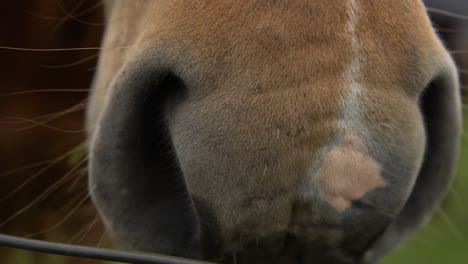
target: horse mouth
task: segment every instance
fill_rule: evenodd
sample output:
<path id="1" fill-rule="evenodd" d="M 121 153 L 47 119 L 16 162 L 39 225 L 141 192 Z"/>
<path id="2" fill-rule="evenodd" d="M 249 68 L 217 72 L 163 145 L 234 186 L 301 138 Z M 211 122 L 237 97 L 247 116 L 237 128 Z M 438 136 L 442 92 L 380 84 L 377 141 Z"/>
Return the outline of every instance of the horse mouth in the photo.
<path id="1" fill-rule="evenodd" d="M 355 264 L 363 262 L 363 257 L 365 252 L 350 250 L 346 248 L 337 248 L 330 245 L 325 245 L 323 240 L 316 236 L 317 240 L 310 240 L 310 237 L 306 240 L 294 231 L 288 231 L 284 233 L 258 240 L 251 240 L 242 244 L 241 249 L 229 251 L 225 253 L 223 258 L 217 260 L 227 264 L 235 264 L 239 263 L 246 264 L 250 263 L 267 264 L 273 263 L 280 264 L 297 264 L 316 263 L 339 264 Z M 323 230 L 324 226 L 318 225 L 308 227 L 309 231 L 314 230 Z M 330 229 L 330 234 L 340 232 L 338 227 L 324 227 Z"/>
<path id="2" fill-rule="evenodd" d="M 272 263 L 285 264 L 325 263 L 336 264 L 354 264 L 367 263 L 366 256 L 370 249 L 392 221 L 391 217 L 383 214 L 374 208 L 363 208 L 358 205 L 353 206 L 355 210 L 352 214 L 359 218 L 347 218 L 348 221 L 340 222 L 329 220 L 314 220 L 318 213 L 313 216 L 303 215 L 304 211 L 293 213 L 290 223 L 285 230 L 261 236 L 257 234 L 247 233 L 234 232 L 229 240 L 218 244 L 218 253 L 211 251 L 217 249 L 207 240 L 202 240 L 203 256 L 207 259 L 228 264 Z M 360 225 L 361 221 L 369 225 Z M 359 219 L 360 221 L 352 221 Z"/>

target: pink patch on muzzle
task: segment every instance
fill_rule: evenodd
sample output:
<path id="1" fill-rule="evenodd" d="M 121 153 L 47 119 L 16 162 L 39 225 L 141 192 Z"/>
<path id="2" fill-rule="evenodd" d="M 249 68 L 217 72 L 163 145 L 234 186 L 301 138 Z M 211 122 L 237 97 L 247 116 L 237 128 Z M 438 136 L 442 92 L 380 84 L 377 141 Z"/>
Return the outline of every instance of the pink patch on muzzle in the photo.
<path id="1" fill-rule="evenodd" d="M 320 198 L 327 202 L 340 212 L 348 209 L 353 201 L 361 198 L 368 192 L 377 188 L 386 186 L 386 182 L 382 176 L 382 166 L 369 153 L 363 142 L 354 133 L 352 129 L 348 129 L 345 133 L 340 142 L 330 151 L 326 155 L 321 166 L 314 176 L 314 181 L 318 188 L 319 192 Z"/>

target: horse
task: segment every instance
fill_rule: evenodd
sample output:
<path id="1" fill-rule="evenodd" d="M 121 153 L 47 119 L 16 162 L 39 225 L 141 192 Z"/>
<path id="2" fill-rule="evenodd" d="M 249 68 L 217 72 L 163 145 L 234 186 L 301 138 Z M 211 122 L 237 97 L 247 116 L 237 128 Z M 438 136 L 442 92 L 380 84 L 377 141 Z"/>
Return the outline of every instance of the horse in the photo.
<path id="1" fill-rule="evenodd" d="M 87 115 L 90 155 L 89 191 L 107 227 L 123 247 L 200 259 L 238 263 L 373 263 L 411 233 L 431 212 L 449 183 L 457 155 L 461 120 L 461 107 L 456 66 L 434 31 L 421 1 L 242 1 L 131 1 L 114 0 L 105 2 L 108 24 L 105 35 Z"/>
<path id="2" fill-rule="evenodd" d="M 431 214 L 450 182 L 457 156 L 461 126 L 461 107 L 457 70 L 451 57 L 433 29 L 421 0 L 276 1 L 146 0 L 106 0 L 105 5 L 107 26 L 87 112 L 87 130 L 89 141 L 89 187 L 92 198 L 105 224 L 117 242 L 124 248 L 227 263 L 375 263 L 421 225 Z"/>

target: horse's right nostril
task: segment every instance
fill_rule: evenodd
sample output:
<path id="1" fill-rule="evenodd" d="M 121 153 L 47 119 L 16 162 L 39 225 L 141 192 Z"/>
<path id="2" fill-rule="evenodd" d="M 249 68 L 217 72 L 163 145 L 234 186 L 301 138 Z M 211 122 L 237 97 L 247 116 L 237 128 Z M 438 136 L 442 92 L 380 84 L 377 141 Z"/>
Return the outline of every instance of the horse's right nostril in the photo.
<path id="1" fill-rule="evenodd" d="M 185 88 L 183 82 L 172 74 L 154 72 L 149 64 L 143 60 L 130 66 L 119 78 L 111 89 L 111 95 L 95 132 L 90 149 L 90 174 L 89 181 L 92 197 L 107 225 L 123 246 L 149 251 L 191 257 L 199 257 L 198 243 L 199 235 L 199 224 L 183 180 L 182 172 L 179 166 L 165 122 L 165 110 L 169 98 L 176 100 L 174 94 L 179 93 Z"/>

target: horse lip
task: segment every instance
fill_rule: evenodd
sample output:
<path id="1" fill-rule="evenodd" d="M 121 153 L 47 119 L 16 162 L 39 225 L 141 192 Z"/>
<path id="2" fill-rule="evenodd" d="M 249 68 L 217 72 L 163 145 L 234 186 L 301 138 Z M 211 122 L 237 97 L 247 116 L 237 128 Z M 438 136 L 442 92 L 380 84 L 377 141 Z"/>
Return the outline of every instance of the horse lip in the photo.
<path id="1" fill-rule="evenodd" d="M 292 231 L 288 230 L 281 234 L 274 243 L 275 248 L 270 246 L 271 241 L 267 240 L 266 245 L 255 241 L 250 241 L 246 242 L 242 249 L 238 250 L 226 251 L 224 257 L 221 261 L 231 264 L 235 263 L 244 264 L 254 263 L 259 264 L 275 263 L 280 264 L 304 264 L 308 263 L 329 264 L 357 264 L 362 262 L 361 259 L 365 252 L 361 254 L 353 254 L 342 248 L 334 248 L 321 245 L 319 240 L 314 248 L 308 241 L 303 241 Z M 330 228 L 333 229 L 340 228 L 339 226 L 335 226 L 315 224 L 307 228 L 316 229 Z"/>

